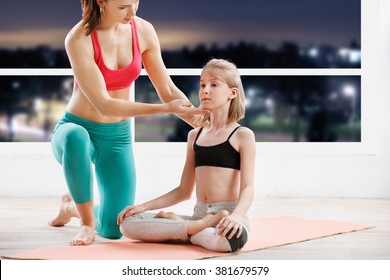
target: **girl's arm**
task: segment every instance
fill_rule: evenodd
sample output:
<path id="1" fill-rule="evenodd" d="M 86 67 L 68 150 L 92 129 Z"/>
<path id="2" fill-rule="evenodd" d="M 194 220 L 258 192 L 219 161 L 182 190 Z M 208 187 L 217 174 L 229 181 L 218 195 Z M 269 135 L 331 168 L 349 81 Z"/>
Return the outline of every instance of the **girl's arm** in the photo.
<path id="1" fill-rule="evenodd" d="M 222 219 L 218 225 L 219 229 L 219 234 L 224 237 L 228 231 L 233 228 L 233 229 L 228 238 L 232 238 L 237 231 L 237 237 L 241 236 L 243 219 L 246 215 L 252 203 L 254 194 L 254 180 L 256 148 L 256 143 L 254 133 L 250 129 L 246 128 L 237 131 L 239 138 L 239 149 L 241 157 L 240 178 L 240 192 L 237 206 L 236 207 L 232 214 Z"/>
<path id="2" fill-rule="evenodd" d="M 167 70 L 162 58 L 161 54 L 161 50 L 159 40 L 156 32 L 153 26 L 149 23 L 145 21 L 142 21 L 139 30 L 142 30 L 143 34 L 142 38 L 143 38 L 142 42 L 145 47 L 145 49 L 142 54 L 142 60 L 146 71 L 158 94 L 160 98 L 164 103 L 169 102 L 174 99 L 181 99 L 189 101 L 185 94 L 180 90 L 176 86 L 173 82 Z M 177 115 L 182 119 L 192 126 L 194 127 L 199 126 L 195 123 L 193 116 L 189 116 Z M 205 112 L 199 113 L 204 114 Z"/>
<path id="3" fill-rule="evenodd" d="M 124 218 L 132 215 L 150 210 L 154 210 L 163 208 L 171 206 L 183 201 L 190 199 L 195 186 L 195 172 L 194 155 L 193 151 L 192 144 L 196 135 L 193 130 L 188 134 L 187 148 L 187 152 L 185 164 L 182 173 L 180 184 L 179 186 L 167 193 L 161 196 L 136 206 L 127 206 L 119 213 L 118 218 L 118 225 L 122 222 Z"/>

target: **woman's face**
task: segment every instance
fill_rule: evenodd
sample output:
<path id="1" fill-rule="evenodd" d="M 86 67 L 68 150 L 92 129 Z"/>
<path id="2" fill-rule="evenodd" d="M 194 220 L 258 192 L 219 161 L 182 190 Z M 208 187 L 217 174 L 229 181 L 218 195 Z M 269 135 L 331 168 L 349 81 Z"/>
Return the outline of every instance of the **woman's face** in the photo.
<path id="1" fill-rule="evenodd" d="M 135 16 L 138 9 L 139 4 L 139 0 L 106 0 L 108 1 L 104 1 L 104 16 L 109 16 L 115 20 L 121 23 L 129 23 L 134 17 Z"/>

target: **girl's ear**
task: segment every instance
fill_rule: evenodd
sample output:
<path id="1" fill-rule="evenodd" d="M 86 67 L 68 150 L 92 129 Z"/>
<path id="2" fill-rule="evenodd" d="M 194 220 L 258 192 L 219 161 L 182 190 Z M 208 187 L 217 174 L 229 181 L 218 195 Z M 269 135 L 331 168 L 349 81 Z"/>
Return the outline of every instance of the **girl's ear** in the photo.
<path id="1" fill-rule="evenodd" d="M 238 89 L 236 88 L 232 88 L 231 91 L 231 95 L 230 93 L 229 99 L 231 100 L 237 97 L 238 93 Z"/>

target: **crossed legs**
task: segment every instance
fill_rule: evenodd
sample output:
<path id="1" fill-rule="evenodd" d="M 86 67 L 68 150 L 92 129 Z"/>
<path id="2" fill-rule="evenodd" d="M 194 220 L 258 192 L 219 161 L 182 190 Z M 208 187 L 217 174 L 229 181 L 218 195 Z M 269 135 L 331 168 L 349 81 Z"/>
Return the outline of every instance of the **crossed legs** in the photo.
<path id="1" fill-rule="evenodd" d="M 225 210 L 221 210 L 215 214 L 206 214 L 203 218 L 195 220 L 187 216 L 180 216 L 170 212 L 164 212 L 162 211 L 156 214 L 146 212 L 138 214 L 125 218 L 120 227 L 122 234 L 131 239 L 152 242 L 162 242 L 178 240 L 189 242 L 193 244 L 201 246 L 210 250 L 225 252 L 232 250 L 229 242 L 226 237 L 221 237 L 217 235 L 216 226 L 223 217 L 229 215 L 229 212 Z"/>

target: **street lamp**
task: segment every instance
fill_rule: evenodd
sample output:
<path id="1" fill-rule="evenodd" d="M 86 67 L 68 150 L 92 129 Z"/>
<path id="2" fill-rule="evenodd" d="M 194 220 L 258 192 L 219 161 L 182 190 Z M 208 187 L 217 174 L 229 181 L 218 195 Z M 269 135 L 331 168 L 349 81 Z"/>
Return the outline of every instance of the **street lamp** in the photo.
<path id="1" fill-rule="evenodd" d="M 351 125 L 355 122 L 356 118 L 357 96 L 357 91 L 355 86 L 351 84 L 347 84 L 343 86 L 341 91 L 343 95 L 349 99 L 350 99 L 351 105 L 351 114 L 349 120 L 350 125 Z"/>

